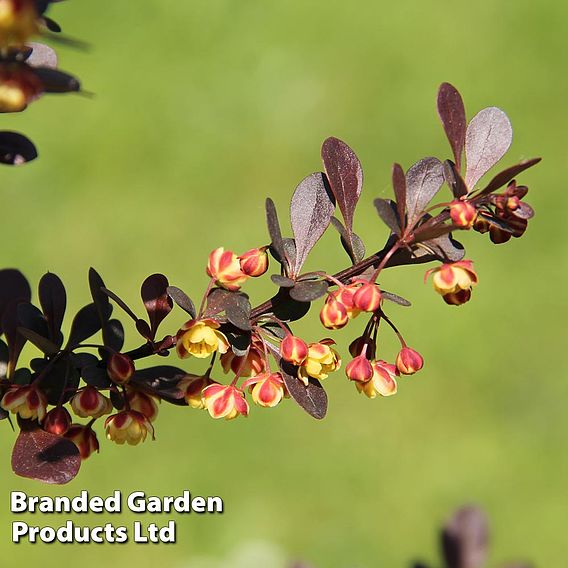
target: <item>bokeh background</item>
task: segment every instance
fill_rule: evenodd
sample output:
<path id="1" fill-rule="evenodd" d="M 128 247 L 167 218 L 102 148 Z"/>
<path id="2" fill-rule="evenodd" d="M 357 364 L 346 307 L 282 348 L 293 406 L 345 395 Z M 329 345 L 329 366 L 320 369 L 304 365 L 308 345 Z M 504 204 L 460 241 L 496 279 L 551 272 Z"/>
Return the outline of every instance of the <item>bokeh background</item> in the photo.
<path id="1" fill-rule="evenodd" d="M 498 105 L 509 114 L 517 135 L 505 164 L 541 154 L 544 163 L 522 177 L 537 215 L 524 238 L 496 248 L 476 233 L 463 238 L 482 278 L 471 303 L 459 309 L 446 306 L 422 281 L 423 267 L 398 269 L 384 274 L 384 286 L 414 301 L 411 310 L 393 306 L 391 313 L 411 343 L 423 353 L 428 364 L 421 374 L 403 380 L 397 397 L 370 401 L 359 396 L 340 372 L 327 381 L 331 409 L 325 421 L 315 422 L 289 401 L 274 410 L 254 409 L 249 419 L 216 423 L 204 413 L 162 406 L 155 443 L 124 449 L 101 440 L 102 453 L 90 459 L 77 479 L 65 487 L 48 487 L 13 476 L 9 457 L 14 435 L 4 422 L 0 439 L 0 555 L 15 561 L 49 567 L 67 564 L 91 568 L 111 560 L 118 565 L 180 567 L 282 566 L 287 559 L 302 559 L 320 568 L 406 566 L 414 558 L 437 558 L 436 528 L 457 504 L 476 501 L 490 514 L 493 532 L 492 563 L 516 557 L 533 559 L 539 566 L 560 566 L 565 558 L 568 396 L 565 370 L 567 261 L 564 230 L 568 199 L 565 182 L 568 77 L 566 73 L 568 5 L 561 1 L 383 2 L 217 0 L 121 2 L 103 1 L 58 3 L 50 12 L 68 34 L 90 42 L 87 53 L 58 46 L 61 68 L 78 74 L 94 97 L 67 96 L 44 98 L 22 115 L 2 117 L 2 127 L 24 131 L 39 145 L 40 159 L 24 168 L 0 170 L 2 208 L 0 265 L 23 269 L 34 285 L 46 270 L 58 273 L 68 285 L 71 309 L 88 302 L 87 269 L 95 265 L 111 287 L 140 309 L 139 285 L 148 274 L 159 271 L 197 298 L 206 284 L 204 267 L 209 250 L 221 245 L 240 251 L 266 242 L 263 199 L 270 194 L 284 217 L 293 188 L 305 175 L 320 169 L 319 144 L 330 134 L 346 140 L 358 153 L 365 171 L 365 187 L 355 226 L 370 248 L 381 246 L 387 234 L 371 207 L 373 197 L 390 195 L 390 166 L 395 159 L 407 167 L 425 155 L 450 156 L 435 110 L 437 84 L 449 80 L 463 92 L 469 117 L 485 106 Z M 34 495 L 75 495 L 82 489 L 105 496 L 116 489 L 160 495 L 177 494 L 186 488 L 197 494 L 223 496 L 227 510 L 223 516 L 164 515 L 143 517 L 144 522 L 177 520 L 178 544 L 171 546 L 11 545 L 9 491 L 19 489 Z M 337 270 L 347 262 L 332 230 L 314 251 L 307 268 Z M 70 517 L 79 524 L 132 524 L 133 514 L 109 517 L 95 515 Z M 315 309 L 296 330 L 311 341 L 323 337 Z M 247 286 L 253 299 L 262 300 L 273 290 L 268 280 Z M 363 323 L 358 321 L 336 336 L 342 351 Z M 28 516 L 31 524 L 63 524 L 67 516 Z M 392 357 L 396 344 L 385 340 L 382 355 Z M 177 311 L 168 324 L 173 328 L 184 319 Z"/>

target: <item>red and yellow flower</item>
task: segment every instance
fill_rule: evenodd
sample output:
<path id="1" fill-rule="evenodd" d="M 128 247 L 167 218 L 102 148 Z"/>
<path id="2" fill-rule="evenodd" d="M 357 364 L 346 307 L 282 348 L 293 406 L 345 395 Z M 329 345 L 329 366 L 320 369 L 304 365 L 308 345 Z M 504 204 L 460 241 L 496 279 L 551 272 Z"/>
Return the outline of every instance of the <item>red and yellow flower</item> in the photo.
<path id="1" fill-rule="evenodd" d="M 185 323 L 179 331 L 177 335 L 177 340 L 176 349 L 180 358 L 187 358 L 191 356 L 199 358 L 206 358 L 218 351 L 222 354 L 226 353 L 230 346 L 226 337 L 223 333 L 219 331 L 220 324 L 216 321 L 212 319 L 204 319 L 200 320 L 191 320 Z"/>
<path id="2" fill-rule="evenodd" d="M 421 370 L 424 364 L 424 361 L 421 355 L 413 349 L 405 346 L 400 351 L 397 356 L 396 362 L 396 366 L 399 372 L 404 375 L 411 375 Z"/>
<path id="3" fill-rule="evenodd" d="M 367 312 L 375 312 L 380 306 L 382 298 L 379 287 L 375 283 L 369 282 L 364 282 L 355 293 L 353 297 L 353 304 L 357 310 Z"/>
<path id="4" fill-rule="evenodd" d="M 23 46 L 30 37 L 38 32 L 38 20 L 39 16 L 36 7 L 36 2 L 33 0 L 0 0 L 0 48 L 12 46 Z"/>
<path id="5" fill-rule="evenodd" d="M 302 365 L 308 356 L 308 346 L 305 341 L 298 337 L 288 333 L 281 342 L 280 347 L 280 355 L 284 360 L 297 366 Z"/>
<path id="6" fill-rule="evenodd" d="M 203 392 L 205 388 L 215 383 L 214 381 L 207 376 L 200 376 L 188 374 L 180 380 L 177 387 L 184 395 L 185 400 L 190 407 L 198 409 L 205 409 L 205 403 L 203 397 Z"/>
<path id="7" fill-rule="evenodd" d="M 158 415 L 159 409 L 156 397 L 153 396 L 138 390 L 128 389 L 127 392 L 127 398 L 130 409 L 138 412 L 145 416 L 150 422 L 154 422 Z"/>
<path id="8" fill-rule="evenodd" d="M 21 112 L 33 101 L 39 97 L 43 92 L 43 84 L 31 68 L 24 64 L 16 63 L 9 63 L 0 66 L 0 112 L 5 113 Z"/>
<path id="9" fill-rule="evenodd" d="M 307 385 L 310 377 L 319 380 L 326 379 L 330 373 L 339 369 L 341 365 L 341 359 L 338 353 L 330 346 L 336 343 L 330 339 L 325 339 L 315 343 L 308 344 L 308 355 L 306 359 L 298 369 L 298 378 Z"/>
<path id="10" fill-rule="evenodd" d="M 91 386 L 87 386 L 75 394 L 70 401 L 71 408 L 76 415 L 83 418 L 98 418 L 112 411 L 113 406 L 109 398 L 100 393 L 97 389 Z"/>
<path id="11" fill-rule="evenodd" d="M 250 277 L 259 277 L 266 273 L 268 269 L 268 261 L 267 246 L 264 247 L 251 249 L 238 257 L 241 271 L 246 275 Z"/>
<path id="12" fill-rule="evenodd" d="M 477 208 L 468 201 L 458 199 L 451 202 L 449 210 L 450 210 L 450 217 L 454 225 L 463 229 L 470 229 L 475 223 L 477 216 Z"/>
<path id="13" fill-rule="evenodd" d="M 32 385 L 27 386 L 13 386 L 5 393 L 0 402 L 0 406 L 5 410 L 18 415 L 23 419 L 37 420 L 42 423 L 46 413 L 47 401 L 45 396 L 39 389 Z"/>
<path id="14" fill-rule="evenodd" d="M 365 355 L 359 355 L 354 358 L 346 367 L 345 371 L 348 378 L 353 381 L 362 382 L 367 382 L 373 377 L 373 368 L 370 362 Z"/>
<path id="15" fill-rule="evenodd" d="M 217 419 L 223 418 L 227 420 L 233 419 L 240 415 L 248 417 L 249 407 L 242 390 L 232 385 L 223 385 L 215 383 L 204 389 L 203 394 L 204 403 L 207 410 L 212 418 Z"/>
<path id="16" fill-rule="evenodd" d="M 78 448 L 82 460 L 87 459 L 94 451 L 99 452 L 99 445 L 97 437 L 95 433 L 90 426 L 86 426 L 79 424 L 72 424 L 71 426 L 65 435 L 65 437 L 73 442 Z"/>
<path id="17" fill-rule="evenodd" d="M 239 258 L 231 251 L 225 251 L 223 247 L 219 247 L 210 253 L 207 269 L 207 274 L 220 286 L 231 291 L 238 291 L 240 286 L 250 277 L 242 271 Z"/>
<path id="18" fill-rule="evenodd" d="M 445 263 L 438 267 L 429 270 L 426 274 L 426 278 L 431 274 L 435 291 L 442 296 L 447 303 L 453 305 L 460 305 L 465 303 L 470 300 L 472 287 L 478 283 L 478 278 L 473 266 L 472 260 L 463 260 L 452 263 Z"/>
<path id="19" fill-rule="evenodd" d="M 356 387 L 359 392 L 364 394 L 369 398 L 373 399 L 379 395 L 384 397 L 396 394 L 397 390 L 397 385 L 396 378 L 399 374 L 395 365 L 389 364 L 384 361 L 380 360 L 372 363 L 373 370 L 373 374 L 371 379 L 365 383 L 355 382 Z"/>
<path id="20" fill-rule="evenodd" d="M 71 417 L 68 411 L 63 406 L 59 406 L 54 408 L 47 413 L 42 425 L 45 431 L 55 435 L 62 436 L 67 433 L 72 423 Z"/>
<path id="21" fill-rule="evenodd" d="M 350 318 L 348 312 L 344 304 L 337 300 L 334 294 L 330 294 L 327 298 L 320 312 L 320 321 L 325 328 L 332 330 L 340 329 L 346 326 Z"/>
<path id="22" fill-rule="evenodd" d="M 121 384 L 127 383 L 132 377 L 135 371 L 135 366 L 133 360 L 128 355 L 120 353 L 113 353 L 109 358 L 107 364 L 107 372 L 109 377 L 114 383 Z"/>
<path id="23" fill-rule="evenodd" d="M 105 422 L 106 438 L 120 445 L 126 443 L 129 445 L 135 445 L 145 441 L 149 432 L 154 436 L 154 430 L 152 425 L 148 418 L 138 411 L 132 410 L 124 410 L 107 418 Z"/>
<path id="24" fill-rule="evenodd" d="M 246 356 L 238 356 L 230 349 L 220 358 L 224 372 L 227 373 L 231 370 L 235 374 L 244 377 L 254 376 L 266 370 L 266 361 L 262 347 L 259 342 L 254 340 Z"/>
<path id="25" fill-rule="evenodd" d="M 257 405 L 265 407 L 274 407 L 280 403 L 284 397 L 286 391 L 284 382 L 280 373 L 264 372 L 243 382 L 242 388 L 248 388 L 253 400 Z"/>

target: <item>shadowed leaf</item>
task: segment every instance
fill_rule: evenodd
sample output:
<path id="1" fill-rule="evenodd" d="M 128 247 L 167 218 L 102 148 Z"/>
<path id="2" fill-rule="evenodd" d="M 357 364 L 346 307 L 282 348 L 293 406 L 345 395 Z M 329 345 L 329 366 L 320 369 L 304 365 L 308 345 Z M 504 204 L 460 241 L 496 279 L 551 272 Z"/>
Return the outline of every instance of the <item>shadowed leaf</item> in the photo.
<path id="1" fill-rule="evenodd" d="M 150 325 L 152 339 L 154 338 L 160 324 L 171 311 L 173 306 L 172 300 L 168 294 L 168 288 L 169 284 L 167 278 L 161 274 L 153 274 L 144 281 L 141 288 L 141 296 L 148 314 Z"/>
<path id="2" fill-rule="evenodd" d="M 406 174 L 406 197 L 408 224 L 411 225 L 420 217 L 424 210 L 439 190 L 444 182 L 444 169 L 442 164 L 437 158 L 429 157 L 421 160 L 412 166 Z"/>
<path id="3" fill-rule="evenodd" d="M 496 175 L 480 193 L 481 196 L 495 191 L 511 181 L 519 174 L 535 165 L 541 161 L 541 158 L 535 158 L 530 160 L 527 160 L 508 168 Z"/>
<path id="4" fill-rule="evenodd" d="M 450 188 L 455 198 L 460 198 L 468 194 L 468 189 L 464 181 L 452 160 L 446 160 L 444 163 L 444 177 L 446 182 Z"/>
<path id="5" fill-rule="evenodd" d="M 5 131 L 0 131 L 0 163 L 7 165 L 21 165 L 37 158 L 38 154 L 35 145 L 25 136 L 17 132 Z"/>
<path id="6" fill-rule="evenodd" d="M 0 334 L 4 331 L 1 323 L 4 312 L 8 306 L 14 302 L 21 301 L 31 302 L 31 289 L 27 280 L 20 271 L 13 269 L 4 269 L 0 271 Z"/>
<path id="7" fill-rule="evenodd" d="M 311 416 L 319 420 L 323 419 L 327 412 L 328 401 L 327 396 L 320 382 L 315 379 L 310 378 L 307 388 L 301 380 L 296 377 L 297 368 L 287 362 L 281 361 L 281 368 L 283 379 L 291 396 L 298 404 L 302 408 Z"/>
<path id="8" fill-rule="evenodd" d="M 465 150 L 467 163 L 465 181 L 468 188 L 472 190 L 482 176 L 494 166 L 503 156 L 511 145 L 513 132 L 511 124 L 506 114 L 501 110 L 495 107 L 490 107 L 480 111 L 471 121 L 467 127 Z"/>
<path id="9" fill-rule="evenodd" d="M 325 295 L 329 287 L 328 283 L 324 281 L 300 281 L 290 291 L 291 298 L 300 302 L 311 302 Z"/>
<path id="10" fill-rule="evenodd" d="M 54 343 L 45 337 L 39 334 L 32 330 L 22 327 L 18 327 L 18 331 L 23 337 L 29 341 L 39 349 L 46 355 L 54 355 L 59 352 L 59 346 Z"/>
<path id="11" fill-rule="evenodd" d="M 284 247 L 283 239 L 278 218 L 278 216 L 274 202 L 269 198 L 267 198 L 265 204 L 266 214 L 266 218 L 269 235 L 271 239 L 271 244 L 270 249 L 276 260 L 282 264 L 286 264 L 286 253 Z"/>
<path id="12" fill-rule="evenodd" d="M 394 234 L 401 235 L 401 230 L 396 210 L 397 204 L 388 199 L 376 198 L 373 203 L 381 219 Z"/>
<path id="13" fill-rule="evenodd" d="M 59 277 L 51 273 L 47 273 L 41 279 L 39 283 L 39 300 L 48 325 L 49 339 L 60 346 L 62 342 L 62 339 L 60 331 L 66 309 L 66 292 L 63 284 Z"/>
<path id="14" fill-rule="evenodd" d="M 461 161 L 465 143 L 467 120 L 463 101 L 461 96 L 455 87 L 448 83 L 444 83 L 439 87 L 437 102 L 437 109 L 454 156 L 454 160 L 457 166 L 459 172 L 461 169 Z"/>
<path id="15" fill-rule="evenodd" d="M 70 348 L 74 347 L 93 336 L 96 333 L 101 330 L 101 324 L 95 304 L 91 303 L 81 308 L 75 317 L 72 323 L 67 345 Z"/>
<path id="16" fill-rule="evenodd" d="M 406 176 L 400 164 L 394 163 L 392 169 L 392 183 L 396 202 L 398 218 L 402 229 L 405 227 L 406 207 Z"/>
<path id="17" fill-rule="evenodd" d="M 193 318 L 197 317 L 196 316 L 196 311 L 195 306 L 192 300 L 180 289 L 174 286 L 168 286 L 167 292 L 172 299 L 176 304 Z"/>
<path id="18" fill-rule="evenodd" d="M 48 67 L 35 67 L 35 74 L 39 77 L 43 84 L 45 92 L 50 93 L 61 93 L 76 92 L 80 91 L 80 81 L 75 77 L 62 71 Z"/>

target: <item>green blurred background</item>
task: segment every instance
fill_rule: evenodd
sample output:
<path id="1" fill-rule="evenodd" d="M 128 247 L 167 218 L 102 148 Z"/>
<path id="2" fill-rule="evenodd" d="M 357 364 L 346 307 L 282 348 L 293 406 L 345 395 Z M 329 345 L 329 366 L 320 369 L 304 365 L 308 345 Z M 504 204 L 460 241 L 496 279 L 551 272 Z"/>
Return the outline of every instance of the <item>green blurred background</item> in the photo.
<path id="1" fill-rule="evenodd" d="M 395 159 L 407 167 L 425 155 L 450 156 L 435 110 L 436 88 L 444 80 L 461 89 L 470 116 L 485 106 L 498 105 L 509 114 L 517 135 L 505 164 L 541 154 L 546 161 L 522 177 L 537 215 L 524 238 L 496 248 L 478 234 L 464 235 L 469 257 L 475 260 L 481 281 L 470 304 L 458 309 L 446 306 L 422 281 L 423 267 L 398 269 L 384 274 L 384 286 L 413 300 L 413 309 L 393 307 L 391 313 L 411 344 L 423 353 L 428 365 L 418 376 L 403 379 L 397 397 L 371 401 L 359 396 L 340 372 L 327 381 L 331 412 L 317 423 L 289 402 L 273 410 L 254 408 L 248 420 L 214 422 L 205 413 L 162 406 L 156 442 L 133 448 L 117 447 L 101 438 L 101 454 L 88 460 L 78 478 L 66 487 L 48 487 L 13 476 L 9 456 L 14 436 L 5 422 L 1 438 L 0 553 L 5 559 L 50 567 L 67 563 L 91 568 L 112 560 L 118 565 L 185 567 L 281 566 L 282 559 L 303 559 L 320 568 L 406 566 L 412 558 L 436 559 L 435 531 L 452 509 L 463 502 L 478 502 L 490 515 L 493 532 L 492 563 L 515 557 L 530 558 L 542 566 L 561 566 L 565 559 L 568 393 L 562 359 L 566 343 L 564 280 L 568 274 L 562 227 L 568 199 L 562 176 L 566 157 L 567 39 L 568 4 L 559 1 L 385 2 L 217 0 L 121 2 L 105 0 L 56 4 L 50 13 L 68 33 L 92 44 L 88 53 L 58 46 L 61 68 L 78 74 L 95 97 L 46 97 L 20 116 L 3 116 L 2 127 L 24 131 L 38 144 L 40 159 L 25 168 L 0 170 L 2 208 L 0 265 L 23 269 L 34 285 L 46 270 L 58 273 L 68 285 L 71 308 L 88 303 L 87 269 L 94 265 L 112 288 L 140 309 L 139 285 L 150 272 L 161 271 L 196 298 L 206 285 L 204 267 L 209 250 L 221 245 L 240 251 L 265 243 L 263 197 L 273 196 L 283 217 L 293 189 L 303 176 L 320 169 L 319 144 L 330 134 L 346 140 L 358 153 L 367 176 L 355 227 L 371 248 L 381 246 L 387 234 L 371 207 L 374 196 L 389 196 L 390 166 Z M 177 520 L 178 542 L 175 546 L 12 545 L 9 491 L 17 489 L 36 495 L 145 491 L 157 495 L 177 494 L 186 488 L 197 494 L 221 494 L 227 507 L 224 516 L 145 516 L 144 522 Z M 307 268 L 337 270 L 347 262 L 331 230 L 314 252 Z M 97 515 L 71 517 L 79 524 L 132 524 L 133 514 L 105 518 Z M 296 330 L 311 341 L 323 337 L 315 309 Z M 268 279 L 247 286 L 254 300 L 264 299 L 273 289 Z M 360 320 L 336 335 L 342 351 L 363 324 Z M 30 523 L 61 525 L 68 517 L 34 515 Z M 383 357 L 392 358 L 395 345 L 389 338 L 383 345 Z M 172 329 L 184 319 L 176 312 L 169 324 Z"/>

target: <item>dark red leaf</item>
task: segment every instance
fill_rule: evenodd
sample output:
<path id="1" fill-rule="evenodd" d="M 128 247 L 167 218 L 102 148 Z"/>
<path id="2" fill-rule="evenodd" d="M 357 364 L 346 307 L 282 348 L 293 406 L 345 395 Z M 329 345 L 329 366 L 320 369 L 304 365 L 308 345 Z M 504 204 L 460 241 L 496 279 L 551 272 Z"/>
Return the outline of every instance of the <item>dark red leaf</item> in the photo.
<path id="1" fill-rule="evenodd" d="M 35 67 L 35 74 L 39 77 L 43 84 L 45 92 L 50 93 L 61 93 L 76 92 L 80 91 L 80 81 L 75 77 L 62 71 L 48 67 Z"/>
<path id="2" fill-rule="evenodd" d="M 294 287 L 290 289 L 290 296 L 291 298 L 300 302 L 312 302 L 326 294 L 329 287 L 328 283 L 324 281 L 302 281 L 297 283 Z"/>
<path id="3" fill-rule="evenodd" d="M 480 195 L 488 194 L 497 190 L 512 180 L 519 174 L 540 162 L 541 158 L 528 159 L 506 169 L 495 176 L 489 183 L 480 193 Z"/>
<path id="4" fill-rule="evenodd" d="M 406 174 L 406 186 L 407 194 L 406 198 L 408 223 L 410 225 L 420 218 L 424 210 L 439 190 L 444 182 L 444 169 L 442 164 L 437 158 L 429 157 L 421 160 L 412 166 Z"/>
<path id="5" fill-rule="evenodd" d="M 149 317 L 152 339 L 154 338 L 160 324 L 171 311 L 173 307 L 173 303 L 168 293 L 169 282 L 165 276 L 161 274 L 153 274 L 144 281 L 141 288 L 141 295 L 147 312 Z"/>
<path id="6" fill-rule="evenodd" d="M 329 183 L 343 217 L 348 233 L 352 233 L 353 220 L 355 209 L 361 194 L 363 182 L 363 174 L 361 165 L 355 153 L 346 143 L 334 137 L 330 137 L 323 142 L 321 154 Z"/>
<path id="7" fill-rule="evenodd" d="M 250 316 L 251 312 L 251 305 L 246 295 L 237 293 L 228 297 L 228 300 L 225 305 L 225 313 L 228 321 L 240 330 L 249 331 L 251 330 Z"/>
<path id="8" fill-rule="evenodd" d="M 3 330 L 1 321 L 5 310 L 11 304 L 18 301 L 22 301 L 31 302 L 31 289 L 27 280 L 20 271 L 13 269 L 4 269 L 0 271 L 0 335 Z"/>
<path id="9" fill-rule="evenodd" d="M 8 165 L 20 165 L 33 160 L 38 156 L 37 150 L 34 144 L 25 136 L 17 132 L 5 131 L 0 131 L 0 163 Z"/>
<path id="10" fill-rule="evenodd" d="M 289 278 L 279 275 L 273 275 L 272 274 L 271 279 L 273 283 L 280 287 L 291 288 L 295 285 L 295 281 Z"/>
<path id="11" fill-rule="evenodd" d="M 271 251 L 278 262 L 282 264 L 286 264 L 286 252 L 285 250 L 277 212 L 274 202 L 269 198 L 267 198 L 265 203 L 266 213 L 266 218 L 269 235 L 271 239 Z"/>
<path id="12" fill-rule="evenodd" d="M 387 225 L 392 232 L 398 235 L 402 234 L 396 210 L 398 205 L 392 201 L 387 199 L 377 198 L 373 202 L 378 213 L 383 222 Z"/>
<path id="13" fill-rule="evenodd" d="M 66 292 L 63 284 L 59 277 L 51 273 L 47 273 L 41 279 L 39 285 L 39 300 L 48 325 L 49 338 L 51 341 L 60 345 L 61 336 L 60 331 L 66 308 Z"/>
<path id="14" fill-rule="evenodd" d="M 455 164 L 450 160 L 444 160 L 444 176 L 446 182 L 452 191 L 454 197 L 458 199 L 468 194 L 468 189 Z"/>
<path id="15" fill-rule="evenodd" d="M 192 300 L 180 289 L 174 286 L 168 286 L 167 291 L 168 294 L 176 304 L 193 318 L 197 317 L 196 316 L 196 311 L 195 306 Z"/>
<path id="16" fill-rule="evenodd" d="M 460 508 L 446 524 L 442 532 L 442 549 L 447 568 L 480 568 L 485 565 L 488 552 L 488 529 L 486 516 L 477 508 L 472 506 Z"/>
<path id="17" fill-rule="evenodd" d="M 310 378 L 307 386 L 299 379 L 295 376 L 297 368 L 288 363 L 281 361 L 281 368 L 283 379 L 290 395 L 297 403 L 302 408 L 312 417 L 321 420 L 326 416 L 328 403 L 327 395 L 320 382 L 315 379 Z"/>
<path id="18" fill-rule="evenodd" d="M 309 253 L 328 227 L 335 208 L 332 197 L 327 189 L 322 173 L 314 173 L 303 180 L 297 187 L 292 198 L 290 210 L 291 223 L 296 245 L 296 257 L 294 265 L 293 274 L 298 275 Z"/>
<path id="19" fill-rule="evenodd" d="M 33 344 L 45 354 L 48 355 L 54 355 L 59 352 L 59 346 L 54 343 L 47 338 L 39 334 L 32 330 L 22 327 L 18 327 L 18 333 Z"/>
<path id="20" fill-rule="evenodd" d="M 453 152 L 454 158 L 458 171 L 461 171 L 461 161 L 465 143 L 467 121 L 463 101 L 461 96 L 455 87 L 448 83 L 444 83 L 439 87 L 437 102 L 438 113 L 442 122 L 447 137 Z"/>
<path id="21" fill-rule="evenodd" d="M 75 317 L 72 323 L 67 346 L 71 348 L 75 347 L 92 336 L 96 333 L 101 330 L 101 324 L 95 304 L 91 303 L 81 308 Z"/>
<path id="22" fill-rule="evenodd" d="M 506 114 L 501 110 L 495 107 L 490 107 L 480 111 L 469 123 L 466 134 L 465 152 L 467 163 L 465 181 L 468 188 L 473 190 L 479 179 L 493 167 L 503 156 L 511 145 L 513 132 L 511 124 Z"/>
<path id="23" fill-rule="evenodd" d="M 39 428 L 22 429 L 15 444 L 12 454 L 12 470 L 19 476 L 51 484 L 66 484 L 76 477 L 80 469 L 81 461 L 78 449 L 72 441 L 46 432 Z"/>
<path id="24" fill-rule="evenodd" d="M 121 351 L 124 345 L 124 337 L 125 337 L 123 324 L 117 319 L 110 319 L 103 324 L 102 330 L 104 341 L 104 345 L 114 351 L 119 352 Z"/>
<path id="25" fill-rule="evenodd" d="M 400 221 L 401 228 L 405 228 L 406 206 L 406 177 L 400 164 L 394 163 L 392 168 L 392 181 L 397 207 L 398 218 Z"/>

